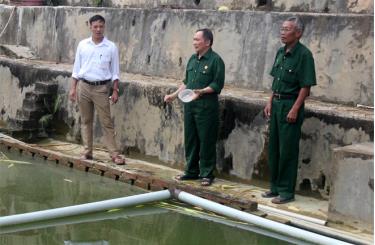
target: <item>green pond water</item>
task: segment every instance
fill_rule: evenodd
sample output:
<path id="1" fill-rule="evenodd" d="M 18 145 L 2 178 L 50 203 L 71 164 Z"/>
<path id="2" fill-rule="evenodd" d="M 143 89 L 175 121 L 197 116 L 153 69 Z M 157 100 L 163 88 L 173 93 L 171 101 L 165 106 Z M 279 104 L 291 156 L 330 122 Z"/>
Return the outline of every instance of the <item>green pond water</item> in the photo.
<path id="1" fill-rule="evenodd" d="M 64 244 L 80 245 L 151 244 L 226 244 L 230 245 L 249 244 L 293 244 L 298 242 L 264 231 L 250 225 L 230 220 L 202 210 L 172 200 L 128 208 L 111 210 L 103 212 L 8 227 L 0 227 L 0 245 L 26 245 L 37 244 L 45 245 Z M 90 173 L 83 172 L 40 159 L 8 151 L 0 146 L 0 216 L 4 216 L 86 203 L 134 195 L 144 193 L 142 189 Z M 24 162 L 14 162 L 7 159 Z"/>

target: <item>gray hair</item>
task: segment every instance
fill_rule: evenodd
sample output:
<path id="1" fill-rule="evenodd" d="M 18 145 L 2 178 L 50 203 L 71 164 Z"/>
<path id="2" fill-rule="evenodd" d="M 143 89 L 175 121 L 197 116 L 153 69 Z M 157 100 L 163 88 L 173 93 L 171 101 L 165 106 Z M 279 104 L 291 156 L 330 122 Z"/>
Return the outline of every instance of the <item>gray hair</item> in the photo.
<path id="1" fill-rule="evenodd" d="M 305 26 L 304 25 L 304 24 L 300 18 L 296 16 L 291 16 L 293 17 L 289 17 L 286 21 L 289 21 L 294 23 L 295 24 L 295 28 L 296 30 L 301 32 L 303 34 Z"/>

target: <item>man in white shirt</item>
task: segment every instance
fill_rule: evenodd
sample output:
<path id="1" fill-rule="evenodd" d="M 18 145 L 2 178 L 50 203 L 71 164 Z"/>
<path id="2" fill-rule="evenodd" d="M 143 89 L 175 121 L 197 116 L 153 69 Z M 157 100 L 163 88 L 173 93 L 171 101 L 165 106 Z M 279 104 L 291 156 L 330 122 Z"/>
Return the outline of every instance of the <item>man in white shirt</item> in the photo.
<path id="1" fill-rule="evenodd" d="M 93 151 L 93 129 L 94 107 L 97 112 L 103 131 L 105 142 L 111 158 L 113 162 L 119 165 L 125 164 L 125 160 L 119 155 L 115 140 L 114 126 L 110 116 L 109 91 L 111 84 L 113 80 L 113 93 L 111 96 L 111 102 L 116 103 L 118 99 L 119 65 L 119 61 L 118 50 L 115 44 L 104 37 L 105 23 L 105 19 L 99 15 L 95 15 L 89 19 L 90 29 L 92 36 L 81 41 L 77 47 L 72 76 L 72 81 L 69 96 L 73 102 L 78 98 L 79 109 L 81 114 L 81 131 L 84 147 L 84 151 L 81 156 L 81 159 L 92 159 Z M 79 87 L 77 94 L 77 83 Z"/>

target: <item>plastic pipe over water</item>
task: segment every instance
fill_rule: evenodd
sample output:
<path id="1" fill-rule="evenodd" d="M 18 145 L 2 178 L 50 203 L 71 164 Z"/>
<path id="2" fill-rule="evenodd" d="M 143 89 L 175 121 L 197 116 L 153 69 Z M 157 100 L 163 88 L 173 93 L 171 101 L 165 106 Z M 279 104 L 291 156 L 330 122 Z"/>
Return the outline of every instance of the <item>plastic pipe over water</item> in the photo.
<path id="1" fill-rule="evenodd" d="M 171 198 L 171 194 L 169 190 L 163 190 L 165 191 L 160 191 L 132 196 L 114 199 L 84 204 L 40 211 L 27 213 L 8 216 L 0 217 L 0 227 L 39 221 L 48 220 L 58 218 L 66 217 L 76 215 L 84 214 L 106 210 L 117 208 L 126 207 L 157 201 L 165 200 Z"/>
<path id="2" fill-rule="evenodd" d="M 339 240 L 327 237 L 307 231 L 293 227 L 280 223 L 263 218 L 241 211 L 204 199 L 179 190 L 175 190 L 174 196 L 179 200 L 192 205 L 197 206 L 210 211 L 232 218 L 256 225 L 265 229 L 269 230 L 291 237 L 316 244 L 333 244 L 338 245 L 351 244 Z"/>

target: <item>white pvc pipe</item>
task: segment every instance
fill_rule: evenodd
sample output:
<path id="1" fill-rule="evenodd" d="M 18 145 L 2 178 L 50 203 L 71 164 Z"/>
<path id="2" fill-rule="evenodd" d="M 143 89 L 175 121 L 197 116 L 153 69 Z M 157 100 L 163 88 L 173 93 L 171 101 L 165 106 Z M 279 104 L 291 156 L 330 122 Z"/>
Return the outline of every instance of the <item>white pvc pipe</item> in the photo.
<path id="1" fill-rule="evenodd" d="M 232 218 L 250 223 L 256 225 L 265 229 L 269 230 L 291 237 L 316 244 L 333 244 L 338 245 L 351 244 L 339 240 L 327 237 L 307 231 L 293 227 L 280 223 L 263 218 L 241 211 L 198 197 L 182 191 L 176 191 L 175 195 L 177 199 L 195 206 L 198 206 L 204 209 Z"/>
<path id="2" fill-rule="evenodd" d="M 108 200 L 78 205 L 59 208 L 47 210 L 14 215 L 2 217 L 0 217 L 0 227 L 5 226 L 28 223 L 29 222 L 33 222 L 52 219 L 95 212 L 117 208 L 137 205 L 151 202 L 165 200 L 170 198 L 171 194 L 169 190 L 165 190 L 161 191 L 148 193 L 132 196 Z"/>
<path id="3" fill-rule="evenodd" d="M 305 221 L 317 224 L 322 225 L 324 226 L 326 223 L 326 221 L 324 220 L 306 216 L 304 215 L 299 214 L 271 207 L 264 205 L 258 204 L 258 209 L 266 213 L 270 213 L 276 215 L 281 215 L 281 216 L 290 218 L 290 217 Z"/>
<path id="4" fill-rule="evenodd" d="M 98 213 L 89 214 L 76 216 L 72 216 L 61 219 L 44 220 L 39 222 L 35 222 L 22 224 L 14 226 L 1 227 L 0 231 L 0 235 L 3 234 L 13 233 L 22 231 L 42 229 L 64 225 L 68 225 L 86 223 L 112 219 L 125 218 L 147 215 L 152 215 L 156 214 L 167 213 L 171 211 L 165 209 L 153 207 L 142 206 L 141 208 L 128 208 L 117 211 L 110 212 L 106 211 Z"/>

